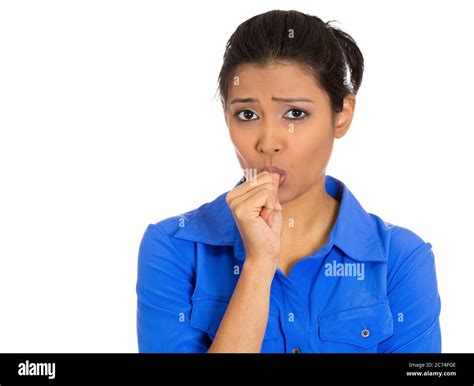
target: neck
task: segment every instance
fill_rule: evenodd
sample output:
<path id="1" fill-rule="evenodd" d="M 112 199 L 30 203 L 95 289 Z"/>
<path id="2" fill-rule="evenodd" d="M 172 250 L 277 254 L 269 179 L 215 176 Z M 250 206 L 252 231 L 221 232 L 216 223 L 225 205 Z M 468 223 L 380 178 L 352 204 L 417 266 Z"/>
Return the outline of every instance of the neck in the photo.
<path id="1" fill-rule="evenodd" d="M 283 234 L 290 239 L 297 237 L 301 238 L 307 236 L 312 238 L 317 237 L 322 237 L 329 233 L 337 216 L 339 202 L 329 195 L 325 189 L 325 176 L 323 175 L 315 186 L 296 199 L 287 203 L 283 204 Z"/>

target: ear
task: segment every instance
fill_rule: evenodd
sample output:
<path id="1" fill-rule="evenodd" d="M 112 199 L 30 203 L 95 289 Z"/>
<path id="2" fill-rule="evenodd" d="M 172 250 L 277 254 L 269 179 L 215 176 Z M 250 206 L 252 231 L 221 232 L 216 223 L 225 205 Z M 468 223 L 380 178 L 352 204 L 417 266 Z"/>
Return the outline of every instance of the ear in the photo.
<path id="1" fill-rule="evenodd" d="M 337 138 L 342 138 L 347 132 L 349 128 L 352 121 L 355 109 L 356 99 L 353 94 L 349 94 L 344 98 L 342 111 L 336 114 L 335 118 L 334 137 Z"/>

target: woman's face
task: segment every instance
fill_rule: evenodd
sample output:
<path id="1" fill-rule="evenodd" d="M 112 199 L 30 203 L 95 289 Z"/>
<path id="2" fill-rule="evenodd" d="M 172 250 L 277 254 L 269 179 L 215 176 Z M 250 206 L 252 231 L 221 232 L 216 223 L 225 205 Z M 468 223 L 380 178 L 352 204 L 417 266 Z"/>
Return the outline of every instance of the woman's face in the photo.
<path id="1" fill-rule="evenodd" d="M 224 109 L 226 121 L 239 162 L 243 169 L 257 169 L 257 174 L 266 166 L 275 166 L 286 171 L 286 180 L 278 189 L 279 200 L 282 204 L 293 200 L 306 192 L 318 183 L 324 174 L 332 152 L 334 138 L 342 137 L 348 129 L 352 118 L 355 101 L 352 95 L 345 98 L 343 111 L 335 115 L 333 122 L 329 98 L 317 85 L 312 75 L 299 66 L 290 63 L 286 64 L 271 64 L 260 68 L 254 65 L 246 64 L 237 67 L 229 84 L 228 101 Z"/>

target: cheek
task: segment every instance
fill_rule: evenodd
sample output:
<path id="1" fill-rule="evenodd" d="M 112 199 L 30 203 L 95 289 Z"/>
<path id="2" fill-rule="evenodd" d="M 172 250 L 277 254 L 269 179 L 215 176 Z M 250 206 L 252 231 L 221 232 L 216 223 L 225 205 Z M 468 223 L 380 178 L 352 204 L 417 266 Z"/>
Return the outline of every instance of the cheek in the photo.
<path id="1" fill-rule="evenodd" d="M 305 191 L 310 188 L 317 181 L 325 170 L 330 158 L 334 139 L 332 137 L 329 132 L 325 132 L 322 136 L 320 131 L 319 133 L 314 133 L 303 140 L 293 144 L 295 146 L 292 151 L 291 169 L 296 173 L 296 179 L 299 183 L 301 191 Z"/>
<path id="2" fill-rule="evenodd" d="M 310 167 L 310 165 L 315 165 L 325 161 L 330 155 L 332 150 L 333 138 L 328 130 L 324 131 L 320 129 L 313 129 L 303 138 L 298 138 L 298 141 L 292 144 L 294 152 L 300 162 L 304 163 Z"/>
<path id="3" fill-rule="evenodd" d="M 235 148 L 239 150 L 242 153 L 247 152 L 250 145 L 249 136 L 244 134 L 246 133 L 245 132 L 236 128 L 231 126 L 229 129 L 229 134 L 232 142 Z"/>
<path id="4" fill-rule="evenodd" d="M 249 144 L 244 141 L 238 142 L 240 141 L 233 141 L 235 151 L 239 160 L 239 162 L 248 162 L 250 161 L 251 147 Z"/>
<path id="5" fill-rule="evenodd" d="M 321 138 L 313 145 L 311 151 L 311 156 L 314 161 L 318 163 L 326 163 L 332 151 L 333 138 L 329 136 L 325 136 Z"/>
<path id="6" fill-rule="evenodd" d="M 246 164 L 246 165 L 253 164 L 254 158 L 259 156 L 255 150 L 256 137 L 254 139 L 249 131 L 239 130 L 235 129 L 230 129 L 230 137 L 240 162 Z"/>
<path id="7" fill-rule="evenodd" d="M 241 155 L 237 150 L 236 153 L 236 154 L 240 165 L 242 169 L 246 168 L 247 167 L 247 163 L 245 159 Z"/>
<path id="8" fill-rule="evenodd" d="M 240 142 L 240 138 L 232 138 L 232 141 L 234 146 L 234 150 L 238 159 L 240 165 L 242 169 L 251 167 L 248 165 L 252 165 L 252 149 L 251 145 L 246 142 L 248 141 L 242 140 Z"/>

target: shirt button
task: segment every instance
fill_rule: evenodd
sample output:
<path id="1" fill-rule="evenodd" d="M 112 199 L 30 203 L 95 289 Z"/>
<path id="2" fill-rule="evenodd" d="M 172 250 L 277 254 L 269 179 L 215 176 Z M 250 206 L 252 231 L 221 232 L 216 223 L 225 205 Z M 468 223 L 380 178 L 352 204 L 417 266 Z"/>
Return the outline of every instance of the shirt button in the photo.
<path id="1" fill-rule="evenodd" d="M 368 338 L 370 334 L 370 333 L 369 329 L 365 328 L 361 330 L 361 336 L 364 338 Z"/>
<path id="2" fill-rule="evenodd" d="M 292 353 L 301 353 L 301 349 L 298 347 L 296 347 L 292 349 Z"/>

